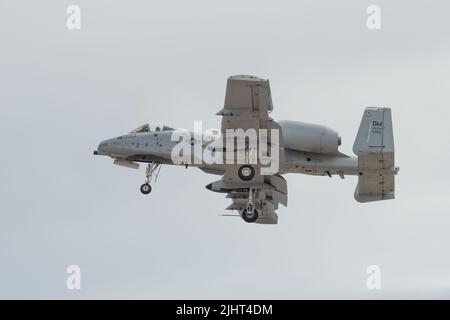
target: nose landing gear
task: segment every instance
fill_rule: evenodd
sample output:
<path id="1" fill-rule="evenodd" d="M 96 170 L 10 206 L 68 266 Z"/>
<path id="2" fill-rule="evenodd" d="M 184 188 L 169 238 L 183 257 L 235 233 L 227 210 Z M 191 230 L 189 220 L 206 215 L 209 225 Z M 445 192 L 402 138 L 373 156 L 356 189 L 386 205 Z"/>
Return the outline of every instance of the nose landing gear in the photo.
<path id="1" fill-rule="evenodd" d="M 147 165 L 146 172 L 146 178 L 145 183 L 141 185 L 140 189 L 141 193 L 145 194 L 149 194 L 152 190 L 150 183 L 154 175 L 155 177 L 155 182 L 156 182 L 160 169 L 161 168 L 159 163 L 156 163 L 152 162 Z M 155 175 L 155 173 L 158 168 L 160 168 L 159 169 Z"/>

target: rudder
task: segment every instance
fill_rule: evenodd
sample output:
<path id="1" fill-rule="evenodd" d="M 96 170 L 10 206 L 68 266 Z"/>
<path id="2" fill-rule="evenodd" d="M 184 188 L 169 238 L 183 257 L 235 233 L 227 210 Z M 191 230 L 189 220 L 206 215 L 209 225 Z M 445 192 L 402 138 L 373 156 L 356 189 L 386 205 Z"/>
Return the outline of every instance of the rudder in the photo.
<path id="1" fill-rule="evenodd" d="M 367 107 L 364 112 L 356 138 L 353 147 L 353 151 L 358 157 L 358 165 L 359 171 L 358 184 L 355 191 L 355 199 L 360 202 L 366 202 L 391 199 L 395 198 L 395 190 L 394 175 L 398 172 L 398 168 L 394 166 L 394 146 L 392 120 L 390 108 L 381 108 Z"/>

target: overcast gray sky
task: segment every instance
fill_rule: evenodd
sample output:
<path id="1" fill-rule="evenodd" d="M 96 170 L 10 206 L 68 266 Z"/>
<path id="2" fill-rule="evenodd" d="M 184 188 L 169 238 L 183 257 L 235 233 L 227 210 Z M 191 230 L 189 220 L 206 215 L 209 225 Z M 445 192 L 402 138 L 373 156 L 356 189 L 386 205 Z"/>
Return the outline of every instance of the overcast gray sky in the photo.
<path id="1" fill-rule="evenodd" d="M 101 1 L 97 0 L 45 1 L 0 0 L 0 153 L 0 298 L 276 298 L 450 298 L 450 223 L 449 170 L 450 156 L 448 127 L 450 91 L 450 3 L 446 1 L 255 1 Z M 148 121 L 193 129 L 193 120 L 202 120 L 206 127 L 220 127 L 220 118 L 214 115 L 223 105 L 227 76 L 245 73 L 270 78 L 274 105 L 272 117 L 324 124 L 338 131 L 343 139 L 342 151 L 350 154 L 363 109 L 366 105 L 392 107 L 397 164 L 401 168 L 396 180 L 396 200 L 362 204 L 353 199 L 356 177 L 336 178 L 287 175 L 289 194 L 288 208 L 280 207 L 278 226 L 250 225 L 237 218 L 220 217 L 230 200 L 203 187 L 218 178 L 197 170 L 164 166 L 150 196 L 143 196 L 138 190 L 144 179 L 144 168 L 137 171 L 112 165 L 111 159 L 91 155 L 100 140 L 125 133 Z M 72 3 L 81 6 L 81 30 L 69 31 L 66 27 L 66 7 Z M 66 289 L 66 266 L 73 264 L 81 266 L 82 290 Z M 382 290 L 366 289 L 366 267 L 374 264 L 381 267 Z M 366 8 L 373 3 L 381 7 L 381 30 L 366 29 Z"/>

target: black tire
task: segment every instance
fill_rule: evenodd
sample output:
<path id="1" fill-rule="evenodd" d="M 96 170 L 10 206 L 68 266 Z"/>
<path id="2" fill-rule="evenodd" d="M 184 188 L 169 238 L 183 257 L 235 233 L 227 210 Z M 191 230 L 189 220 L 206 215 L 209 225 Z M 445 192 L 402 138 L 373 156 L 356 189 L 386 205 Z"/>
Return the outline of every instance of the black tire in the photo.
<path id="1" fill-rule="evenodd" d="M 250 212 L 246 209 L 245 208 L 242 212 L 242 219 L 248 223 L 252 223 L 256 221 L 257 220 L 259 216 L 258 211 L 257 209 L 252 209 L 254 210 Z"/>
<path id="2" fill-rule="evenodd" d="M 146 183 L 142 185 L 141 184 L 140 191 L 144 194 L 149 194 L 152 190 L 151 186 L 149 186 L 151 185 Z"/>
<path id="3" fill-rule="evenodd" d="M 238 175 L 240 179 L 244 181 L 248 181 L 252 179 L 255 175 L 255 170 L 252 166 L 248 165 L 242 165 L 238 170 Z"/>

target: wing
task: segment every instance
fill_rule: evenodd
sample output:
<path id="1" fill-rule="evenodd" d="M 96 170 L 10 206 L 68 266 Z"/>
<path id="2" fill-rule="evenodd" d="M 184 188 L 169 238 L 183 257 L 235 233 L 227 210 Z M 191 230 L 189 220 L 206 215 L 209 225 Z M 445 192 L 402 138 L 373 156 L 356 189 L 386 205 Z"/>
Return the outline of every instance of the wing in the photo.
<path id="1" fill-rule="evenodd" d="M 267 129 L 267 141 L 268 145 L 276 144 L 277 149 L 280 145 L 278 141 L 271 141 L 271 129 L 277 129 L 281 140 L 281 131 L 278 123 L 269 117 L 269 113 L 273 110 L 269 81 L 253 76 L 239 75 L 228 78 L 224 106 L 217 114 L 222 116 L 222 136 L 225 137 L 227 129 L 254 129 L 259 133 L 258 129 Z M 242 164 L 225 165 L 224 175 L 222 179 L 205 187 L 213 191 L 227 193 L 227 198 L 232 199 L 232 204 L 225 209 L 238 210 L 241 215 L 249 202 L 250 192 L 252 192 L 252 201 L 260 214 L 256 223 L 276 224 L 278 217 L 275 211 L 279 204 L 287 205 L 287 185 L 285 179 L 276 173 L 272 175 L 261 175 L 261 167 L 258 163 L 252 165 L 256 174 L 249 180 L 244 180 L 239 176 L 238 171 Z M 280 158 L 284 158 L 284 153 L 279 151 Z M 258 147 L 260 135 L 257 133 Z M 238 151 L 236 147 L 232 152 Z"/>
<path id="2" fill-rule="evenodd" d="M 267 129 L 267 136 L 268 148 L 273 143 L 279 147 L 281 138 L 281 129 L 278 123 L 268 116 L 273 109 L 270 86 L 269 81 L 258 77 L 247 75 L 236 75 L 228 78 L 225 99 L 224 108 L 216 114 L 222 116 L 222 137 L 226 137 L 226 129 L 242 129 L 245 131 L 248 129 L 255 129 L 258 134 L 258 129 Z M 237 172 L 238 166 L 226 167 L 224 178 L 226 182 L 235 183 L 241 181 L 238 176 Z M 271 129 L 278 130 L 280 141 L 271 141 Z M 263 178 L 259 173 L 259 166 L 255 166 L 256 173 L 254 180 L 259 183 L 263 183 Z M 279 164 L 284 158 L 284 151 L 279 149 Z M 257 133 L 257 142 L 259 147 L 260 137 Z M 234 152 L 238 152 L 237 145 Z M 235 159 L 238 157 L 235 153 Z"/>
<path id="3" fill-rule="evenodd" d="M 223 133 L 225 128 L 236 128 L 234 120 L 238 120 L 236 124 L 242 124 L 238 121 L 253 119 L 268 120 L 269 118 L 268 113 L 272 111 L 273 108 L 269 82 L 270 81 L 253 76 L 243 75 L 236 76 L 228 77 L 226 91 L 224 108 L 216 114 L 224 116 L 222 124 L 222 131 Z M 239 128 L 243 128 L 241 125 Z"/>

